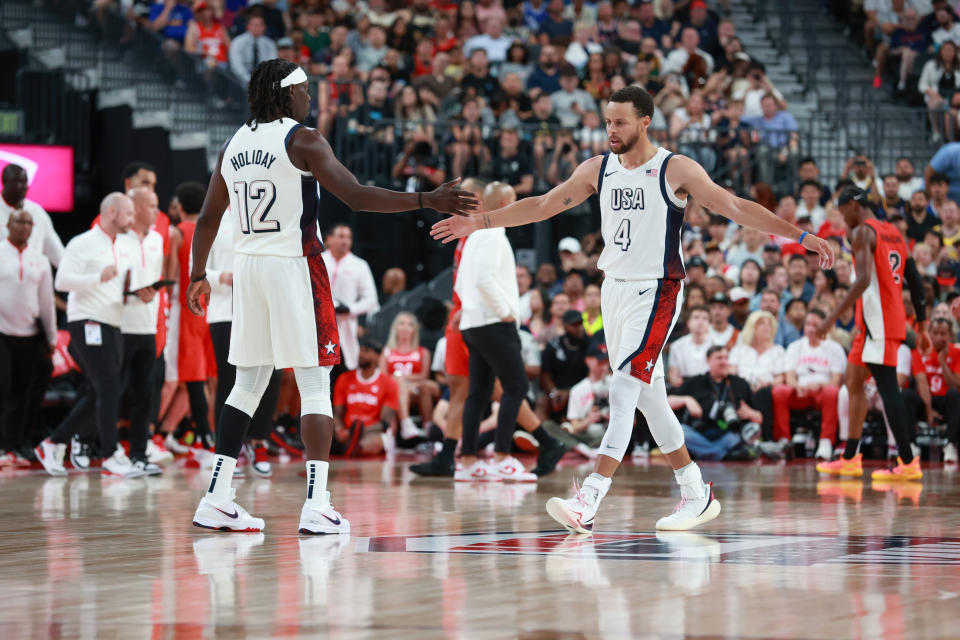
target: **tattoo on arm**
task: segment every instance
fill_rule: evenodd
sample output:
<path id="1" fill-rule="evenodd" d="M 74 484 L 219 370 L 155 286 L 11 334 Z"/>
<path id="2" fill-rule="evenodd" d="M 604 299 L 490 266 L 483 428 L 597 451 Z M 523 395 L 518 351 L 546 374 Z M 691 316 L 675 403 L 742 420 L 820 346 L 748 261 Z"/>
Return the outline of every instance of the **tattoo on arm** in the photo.
<path id="1" fill-rule="evenodd" d="M 567 206 L 569 206 L 572 201 L 572 197 L 571 199 L 569 196 L 563 199 L 563 204 Z"/>
<path id="2" fill-rule="evenodd" d="M 482 216 L 482 220 L 483 228 L 486 229 L 490 228 L 491 225 L 490 220 L 489 214 L 485 213 Z"/>

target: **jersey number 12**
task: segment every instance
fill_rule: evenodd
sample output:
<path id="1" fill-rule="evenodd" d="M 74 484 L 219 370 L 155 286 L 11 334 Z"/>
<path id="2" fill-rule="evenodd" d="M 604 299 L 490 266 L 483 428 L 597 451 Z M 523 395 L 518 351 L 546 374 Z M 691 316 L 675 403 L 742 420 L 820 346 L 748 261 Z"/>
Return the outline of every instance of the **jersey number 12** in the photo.
<path id="1" fill-rule="evenodd" d="M 234 204 L 239 217 L 241 231 L 245 234 L 281 231 L 279 221 L 266 218 L 276 200 L 276 188 L 272 182 L 265 180 L 257 180 L 249 183 L 245 182 L 235 182 L 233 186 Z"/>

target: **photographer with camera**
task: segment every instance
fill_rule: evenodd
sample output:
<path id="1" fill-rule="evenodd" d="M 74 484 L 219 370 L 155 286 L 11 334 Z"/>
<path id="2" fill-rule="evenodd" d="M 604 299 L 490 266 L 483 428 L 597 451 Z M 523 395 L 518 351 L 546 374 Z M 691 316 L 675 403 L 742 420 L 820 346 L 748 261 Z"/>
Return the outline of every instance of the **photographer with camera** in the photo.
<path id="1" fill-rule="evenodd" d="M 412 133 L 411 138 L 406 144 L 403 152 L 394 165 L 392 171 L 392 177 L 397 184 L 402 184 L 407 192 L 431 190 L 446 181 L 446 173 L 442 165 L 442 158 L 434 153 L 433 144 L 425 131 L 417 130 Z"/>
<path id="2" fill-rule="evenodd" d="M 748 445 L 759 437 L 763 414 L 751 406 L 753 399 L 749 384 L 743 379 L 730 373 L 729 352 L 725 346 L 712 346 L 707 351 L 708 372 L 688 379 L 679 390 L 678 395 L 668 397 L 669 402 L 674 411 L 678 411 L 688 449 L 693 458 L 699 460 L 748 460 L 756 457 Z"/>
<path id="3" fill-rule="evenodd" d="M 556 137 L 556 145 L 553 151 L 552 157 L 546 173 L 547 182 L 551 185 L 559 184 L 571 176 L 579 164 L 578 155 L 578 147 L 570 130 L 563 129 L 559 131 Z"/>

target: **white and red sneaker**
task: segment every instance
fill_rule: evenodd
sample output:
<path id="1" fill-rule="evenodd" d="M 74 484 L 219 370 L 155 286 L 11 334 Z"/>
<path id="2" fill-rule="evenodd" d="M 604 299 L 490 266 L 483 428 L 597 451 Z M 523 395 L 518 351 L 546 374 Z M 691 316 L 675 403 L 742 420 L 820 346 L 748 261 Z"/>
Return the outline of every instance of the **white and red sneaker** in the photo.
<path id="1" fill-rule="evenodd" d="M 50 438 L 46 438 L 35 447 L 34 451 L 37 458 L 47 472 L 53 476 L 66 476 L 67 474 L 64 465 L 64 458 L 67 448 L 66 444 L 62 444 L 54 443 Z"/>
<path id="2" fill-rule="evenodd" d="M 569 531 L 583 534 L 592 533 L 594 525 L 594 519 L 600 503 L 610 488 L 611 482 L 610 478 L 600 479 L 594 476 L 588 476 L 582 487 L 574 480 L 574 496 L 567 499 L 556 497 L 550 499 L 546 504 L 546 511 L 553 519 L 562 525 Z"/>
<path id="3" fill-rule="evenodd" d="M 664 517 L 657 521 L 656 530 L 681 531 L 690 529 L 710 521 L 717 517 L 721 511 L 721 506 L 714 496 L 712 489 L 712 483 L 703 483 L 703 496 L 684 495 L 687 486 L 681 486 L 681 500 L 675 508 L 673 513 L 669 516 Z"/>
<path id="4" fill-rule="evenodd" d="M 163 435 L 155 434 L 151 439 L 147 441 L 146 450 L 147 461 L 156 465 L 166 465 L 173 461 L 175 455 L 165 447 Z"/>
<path id="5" fill-rule="evenodd" d="M 490 465 L 492 474 L 496 475 L 500 479 L 505 481 L 522 482 L 536 482 L 538 477 L 533 472 L 527 471 L 519 460 L 512 456 L 507 457 Z"/>
<path id="6" fill-rule="evenodd" d="M 500 476 L 493 471 L 493 467 L 484 461 L 479 459 L 467 468 L 458 463 L 454 477 L 455 481 L 464 482 L 494 482 L 503 480 Z"/>
<path id="7" fill-rule="evenodd" d="M 268 478 L 272 476 L 272 466 L 268 458 L 268 452 L 266 447 L 262 445 L 254 448 L 254 455 L 251 464 L 254 474 L 263 478 Z"/>
<path id="8" fill-rule="evenodd" d="M 195 512 L 193 524 L 198 527 L 220 531 L 233 532 L 255 532 L 264 530 L 264 520 L 252 516 L 234 501 L 235 497 L 235 489 L 231 488 L 229 499 L 221 504 L 216 504 L 210 501 L 205 494 Z"/>

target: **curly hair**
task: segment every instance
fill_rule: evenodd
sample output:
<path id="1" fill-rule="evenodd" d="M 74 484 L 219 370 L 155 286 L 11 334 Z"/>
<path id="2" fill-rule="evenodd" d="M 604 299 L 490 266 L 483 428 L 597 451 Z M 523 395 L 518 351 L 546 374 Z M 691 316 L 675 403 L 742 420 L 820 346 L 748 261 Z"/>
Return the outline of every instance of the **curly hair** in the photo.
<path id="1" fill-rule="evenodd" d="M 253 71 L 248 86 L 248 102 L 250 113 L 247 125 L 256 128 L 255 122 L 269 122 L 284 117 L 292 117 L 292 99 L 289 91 L 280 87 L 280 82 L 297 68 L 297 64 L 278 58 L 260 62 Z"/>

